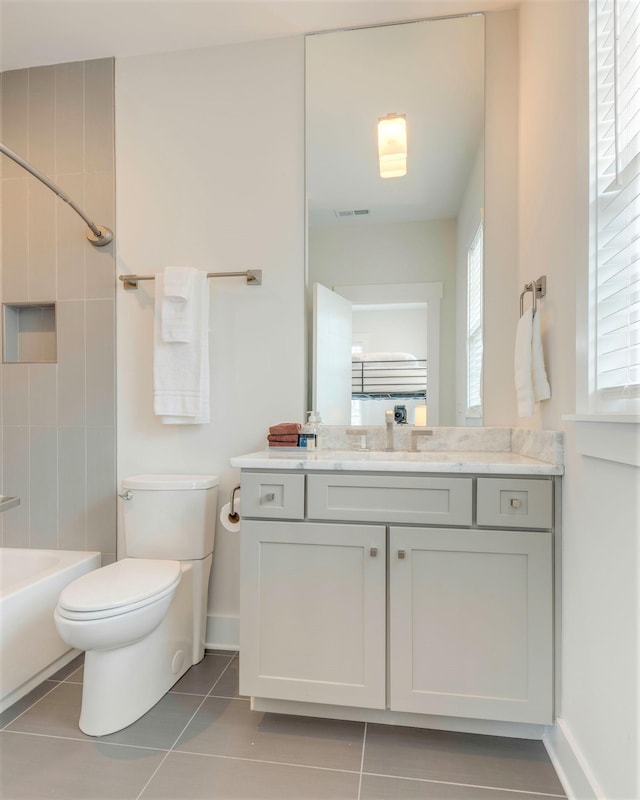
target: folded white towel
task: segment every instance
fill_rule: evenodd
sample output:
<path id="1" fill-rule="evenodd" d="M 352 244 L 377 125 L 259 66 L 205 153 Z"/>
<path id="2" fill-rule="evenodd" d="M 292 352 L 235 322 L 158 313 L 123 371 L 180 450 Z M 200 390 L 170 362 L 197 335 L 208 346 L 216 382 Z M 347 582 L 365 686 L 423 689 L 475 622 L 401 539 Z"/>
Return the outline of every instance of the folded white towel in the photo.
<path id="1" fill-rule="evenodd" d="M 194 273 L 199 271 L 194 268 L 186 267 L 172 267 L 170 266 L 165 268 L 163 273 L 164 281 L 163 295 L 165 299 L 176 300 L 181 300 L 185 301 L 189 299 L 191 280 Z"/>
<path id="2" fill-rule="evenodd" d="M 530 307 L 524 312 L 517 325 L 514 362 L 515 381 L 518 412 L 519 417 L 533 417 L 535 403 L 549 398 L 551 394 L 545 370 L 542 346 L 539 314 L 534 315 Z"/>
<path id="3" fill-rule="evenodd" d="M 514 365 L 518 413 L 518 417 L 532 417 L 534 412 L 534 398 L 532 378 L 532 326 L 533 318 L 532 309 L 528 308 L 520 318 L 518 322 L 516 334 Z"/>
<path id="4" fill-rule="evenodd" d="M 164 342 L 190 342 L 195 334 L 195 321 L 198 315 L 197 307 L 199 300 L 193 290 L 193 283 L 200 271 L 194 268 L 182 267 L 166 267 L 163 274 L 163 293 L 161 303 L 161 334 Z"/>
<path id="5" fill-rule="evenodd" d="M 539 313 L 533 314 L 532 331 L 532 378 L 534 398 L 535 402 L 539 402 L 551 398 L 550 386 L 547 377 L 542 346 L 541 326 Z"/>
<path id="6" fill-rule="evenodd" d="M 206 273 L 196 269 L 191 282 L 191 290 L 193 294 L 193 328 L 194 334 L 190 342 L 162 341 L 162 302 L 164 298 L 164 276 L 162 272 L 156 275 L 156 298 L 154 320 L 154 413 L 161 417 L 162 424 L 196 424 L 209 422 L 210 414 L 209 391 L 209 294 Z"/>

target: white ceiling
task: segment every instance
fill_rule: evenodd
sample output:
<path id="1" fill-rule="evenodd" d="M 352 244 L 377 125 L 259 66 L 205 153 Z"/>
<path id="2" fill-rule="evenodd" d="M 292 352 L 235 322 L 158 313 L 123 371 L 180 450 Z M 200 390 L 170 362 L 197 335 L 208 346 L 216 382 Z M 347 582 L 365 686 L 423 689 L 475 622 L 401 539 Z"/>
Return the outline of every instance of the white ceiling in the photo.
<path id="1" fill-rule="evenodd" d="M 357 222 L 393 221 L 454 216 L 468 172 L 470 153 L 478 139 L 477 102 L 473 110 L 456 100 L 446 112 L 422 92 L 415 95 L 416 82 L 405 79 L 421 67 L 425 77 L 423 86 L 437 87 L 439 97 L 452 97 L 470 74 L 477 76 L 477 52 L 472 63 L 460 55 L 449 67 L 425 65 L 407 43 L 401 57 L 388 56 L 382 62 L 376 49 L 367 54 L 364 45 L 370 31 L 346 32 L 337 37 L 366 34 L 359 52 L 359 85 L 349 85 L 349 76 L 355 74 L 351 47 L 336 48 L 330 73 L 333 81 L 322 90 L 334 99 L 332 116 L 319 123 L 326 131 L 307 157 L 310 222 L 345 224 L 333 216 L 333 209 L 371 208 L 371 218 L 358 217 Z M 113 56 L 117 58 L 305 34 L 514 7 L 519 0 L 289 0 L 273 2 L 265 0 L 62 0 L 0 0 L 0 70 L 7 70 Z M 380 181 L 375 170 L 376 147 L 372 128 L 377 117 L 393 111 L 408 114 L 409 154 L 407 178 Z M 336 110 L 350 120 L 343 128 L 349 133 L 338 141 L 325 137 Z M 439 33 L 436 50 L 459 48 L 460 44 Z M 371 78 L 383 63 L 388 79 L 364 82 L 367 72 Z M 446 115 L 463 113 L 443 125 Z M 383 82 L 388 91 L 377 96 Z M 471 93 L 477 99 L 478 83 Z M 434 138 L 426 140 L 427 129 Z M 328 40 L 325 35 L 312 40 Z"/>
<path id="2" fill-rule="evenodd" d="M 478 15 L 339 32 L 307 38 L 306 59 L 307 200 L 310 225 L 351 225 L 456 218 L 483 139 L 484 103 L 484 16 Z M 378 168 L 376 128 L 378 118 L 392 112 L 406 114 L 408 149 L 406 176 L 382 180 Z M 338 218 L 336 211 L 369 209 L 370 215 Z"/>
<path id="3" fill-rule="evenodd" d="M 144 0 L 135 2 L 122 0 L 0 0 L 0 69 L 5 70 L 111 56 L 121 57 L 228 44 L 300 34 L 318 31 L 517 6 L 518 0 L 367 0 L 285 0 L 277 3 L 264 0 Z"/>

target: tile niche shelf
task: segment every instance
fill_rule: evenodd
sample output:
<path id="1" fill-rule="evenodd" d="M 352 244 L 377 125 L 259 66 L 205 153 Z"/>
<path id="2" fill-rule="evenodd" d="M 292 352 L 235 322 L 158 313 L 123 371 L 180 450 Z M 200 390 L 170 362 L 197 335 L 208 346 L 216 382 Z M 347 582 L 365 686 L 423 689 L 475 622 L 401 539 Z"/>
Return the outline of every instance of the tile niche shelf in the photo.
<path id="1" fill-rule="evenodd" d="M 55 363 L 57 359 L 56 332 L 56 308 L 54 302 L 33 302 L 29 303 L 3 303 L 4 346 L 3 351 L 3 363 Z"/>

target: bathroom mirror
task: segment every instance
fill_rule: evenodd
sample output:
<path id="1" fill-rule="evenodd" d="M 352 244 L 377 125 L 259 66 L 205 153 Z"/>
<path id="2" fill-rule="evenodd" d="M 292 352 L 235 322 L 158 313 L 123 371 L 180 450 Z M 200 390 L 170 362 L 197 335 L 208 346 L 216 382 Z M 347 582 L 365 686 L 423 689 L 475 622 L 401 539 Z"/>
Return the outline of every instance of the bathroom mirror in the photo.
<path id="1" fill-rule="evenodd" d="M 482 221 L 484 198 L 484 15 L 462 16 L 311 35 L 306 40 L 307 300 L 310 320 L 309 403 L 328 424 L 384 424 L 384 410 L 404 406 L 409 424 L 424 424 L 425 405 L 428 425 L 482 424 L 481 389 L 482 367 Z M 378 120 L 390 114 L 406 115 L 406 175 L 384 178 L 380 176 L 377 132 Z"/>

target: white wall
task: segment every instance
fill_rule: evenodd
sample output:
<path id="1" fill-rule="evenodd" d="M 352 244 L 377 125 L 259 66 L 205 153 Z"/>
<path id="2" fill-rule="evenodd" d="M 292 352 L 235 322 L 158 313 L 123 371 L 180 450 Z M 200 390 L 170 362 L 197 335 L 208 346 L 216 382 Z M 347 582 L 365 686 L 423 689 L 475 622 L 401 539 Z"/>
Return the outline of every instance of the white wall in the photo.
<path id="1" fill-rule="evenodd" d="M 263 270 L 263 286 L 250 288 L 241 278 L 211 279 L 211 424 L 203 426 L 161 426 L 152 412 L 152 335 L 154 282 L 142 283 L 136 292 L 118 291 L 118 477 L 149 471 L 216 473 L 221 477 L 221 504 L 239 476 L 228 464 L 231 456 L 264 448 L 268 426 L 279 421 L 304 419 L 304 346 L 303 39 L 292 39 L 117 60 L 116 70 L 116 113 L 118 273 L 152 274 L 166 265 L 190 265 L 209 271 Z M 238 611 L 238 537 L 218 527 L 208 611 L 216 623 L 212 643 L 233 644 Z"/>
<path id="2" fill-rule="evenodd" d="M 456 355 L 455 363 L 456 371 L 456 425 L 465 425 L 471 421 L 466 417 L 467 403 L 467 342 L 468 253 L 480 225 L 483 220 L 484 204 L 484 139 L 478 149 L 458 214 L 456 232 Z M 482 424 L 482 419 L 474 420 L 474 424 Z"/>
<path id="3" fill-rule="evenodd" d="M 440 425 L 453 425 L 454 417 L 456 278 L 455 270 L 456 220 L 433 220 L 395 224 L 369 224 L 328 227 L 316 227 L 309 229 L 309 263 L 310 281 L 317 281 L 331 288 L 336 285 L 362 285 L 364 264 L 367 284 L 442 282 L 443 286 L 443 298 L 441 303 L 440 370 Z"/>
<path id="4" fill-rule="evenodd" d="M 368 352 L 407 352 L 419 359 L 426 358 L 427 348 L 427 329 L 426 308 L 387 308 L 383 306 L 378 309 L 364 309 L 354 308 L 352 314 L 354 340 L 362 336 L 366 336 Z"/>
<path id="5" fill-rule="evenodd" d="M 639 580 L 638 522 L 639 470 L 629 465 L 581 455 L 576 441 L 578 423 L 563 421 L 563 416 L 576 410 L 576 298 L 580 282 L 586 280 L 588 257 L 588 3 L 562 2 L 526 3 L 520 10 L 520 130 L 518 287 L 542 274 L 548 275 L 547 296 L 540 304 L 547 364 L 553 398 L 541 405 L 535 418 L 519 421 L 522 425 L 566 430 L 566 469 L 563 498 L 561 704 L 557 712 L 559 719 L 548 740 L 575 797 L 625 800 L 640 797 L 638 722 L 640 618 L 638 612 Z M 615 427 L 602 422 L 608 437 Z"/>
<path id="6" fill-rule="evenodd" d="M 483 421 L 486 426 L 515 425 L 515 393 L 513 377 L 513 334 L 518 316 L 517 262 L 518 252 L 518 210 L 517 205 L 518 165 L 518 10 L 489 13 L 486 18 L 486 49 L 485 158 L 484 313 L 483 406 Z"/>

